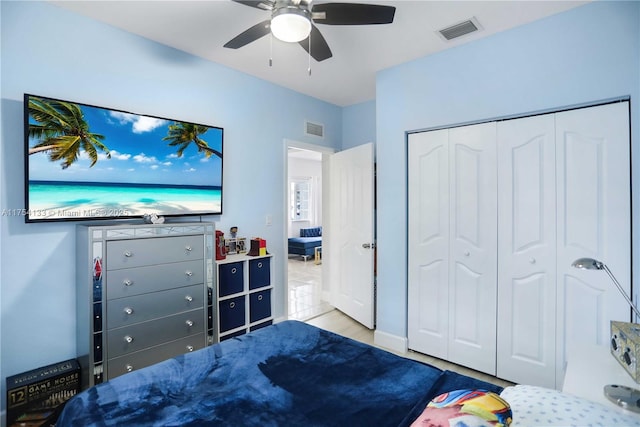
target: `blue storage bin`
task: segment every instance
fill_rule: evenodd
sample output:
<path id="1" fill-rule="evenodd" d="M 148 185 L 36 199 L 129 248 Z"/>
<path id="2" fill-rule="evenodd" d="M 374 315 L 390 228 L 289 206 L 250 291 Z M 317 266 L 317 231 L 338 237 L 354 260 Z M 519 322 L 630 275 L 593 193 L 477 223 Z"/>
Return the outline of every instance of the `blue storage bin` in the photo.
<path id="1" fill-rule="evenodd" d="M 255 289 L 268 286 L 270 285 L 270 258 L 258 258 L 260 259 L 249 260 L 249 289 Z"/>
<path id="2" fill-rule="evenodd" d="M 250 323 L 256 322 L 271 316 L 271 289 L 267 289 L 262 291 L 256 292 L 250 294 Z"/>
<path id="3" fill-rule="evenodd" d="M 219 296 L 221 297 L 242 292 L 244 284 L 244 271 L 242 262 L 235 262 L 233 263 L 223 264 L 219 265 Z"/>
<path id="4" fill-rule="evenodd" d="M 220 322 L 220 332 L 224 332 L 236 328 L 241 327 L 245 325 L 245 295 L 225 300 L 219 302 Z"/>

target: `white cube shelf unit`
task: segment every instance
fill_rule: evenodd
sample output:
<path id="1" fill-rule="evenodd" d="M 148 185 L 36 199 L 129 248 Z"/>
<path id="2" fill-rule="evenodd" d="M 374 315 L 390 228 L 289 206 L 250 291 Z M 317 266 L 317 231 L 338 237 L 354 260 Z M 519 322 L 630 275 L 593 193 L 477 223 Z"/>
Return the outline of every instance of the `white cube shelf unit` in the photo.
<path id="1" fill-rule="evenodd" d="M 217 330 L 220 341 L 247 333 L 273 323 L 271 262 L 272 258 L 271 254 L 263 256 L 249 256 L 244 254 L 229 255 L 223 260 L 216 260 L 217 298 L 218 309 Z"/>

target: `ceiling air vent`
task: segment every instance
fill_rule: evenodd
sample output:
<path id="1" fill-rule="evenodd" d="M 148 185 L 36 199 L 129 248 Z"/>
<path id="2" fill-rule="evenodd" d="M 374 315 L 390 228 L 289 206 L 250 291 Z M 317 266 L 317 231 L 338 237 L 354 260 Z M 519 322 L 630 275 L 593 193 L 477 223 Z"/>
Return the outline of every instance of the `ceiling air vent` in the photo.
<path id="1" fill-rule="evenodd" d="M 324 136 L 324 126 L 320 124 L 313 123 L 308 121 L 305 121 L 305 134 L 307 135 L 319 137 L 323 138 Z"/>
<path id="2" fill-rule="evenodd" d="M 448 41 L 479 30 L 482 28 L 474 17 L 470 19 L 438 31 L 442 38 Z"/>

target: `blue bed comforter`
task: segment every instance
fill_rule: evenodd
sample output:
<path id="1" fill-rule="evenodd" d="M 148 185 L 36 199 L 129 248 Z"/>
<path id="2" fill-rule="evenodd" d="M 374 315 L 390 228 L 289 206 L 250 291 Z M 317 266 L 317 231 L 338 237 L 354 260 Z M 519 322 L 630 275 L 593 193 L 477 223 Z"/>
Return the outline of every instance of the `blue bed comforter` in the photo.
<path id="1" fill-rule="evenodd" d="M 442 392 L 462 388 L 482 388 L 498 392 L 501 388 L 475 379 L 404 358 L 297 321 L 287 321 L 119 377 L 84 391 L 69 402 L 59 418 L 57 426 L 197 426 L 208 425 L 251 426 L 388 426 L 409 425 L 419 414 L 430 399 Z"/>

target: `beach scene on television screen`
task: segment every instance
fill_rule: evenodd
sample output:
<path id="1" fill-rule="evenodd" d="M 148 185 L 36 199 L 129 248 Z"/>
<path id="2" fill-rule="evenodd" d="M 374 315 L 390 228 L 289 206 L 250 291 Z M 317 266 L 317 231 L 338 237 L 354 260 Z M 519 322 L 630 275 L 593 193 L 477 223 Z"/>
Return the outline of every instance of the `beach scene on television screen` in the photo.
<path id="1" fill-rule="evenodd" d="M 205 214 L 220 213 L 222 205 L 222 129 L 215 127 L 134 114 L 68 102 L 30 96 L 28 102 L 28 213 L 30 220 L 39 220 L 133 217 L 153 214 L 160 215 Z"/>

